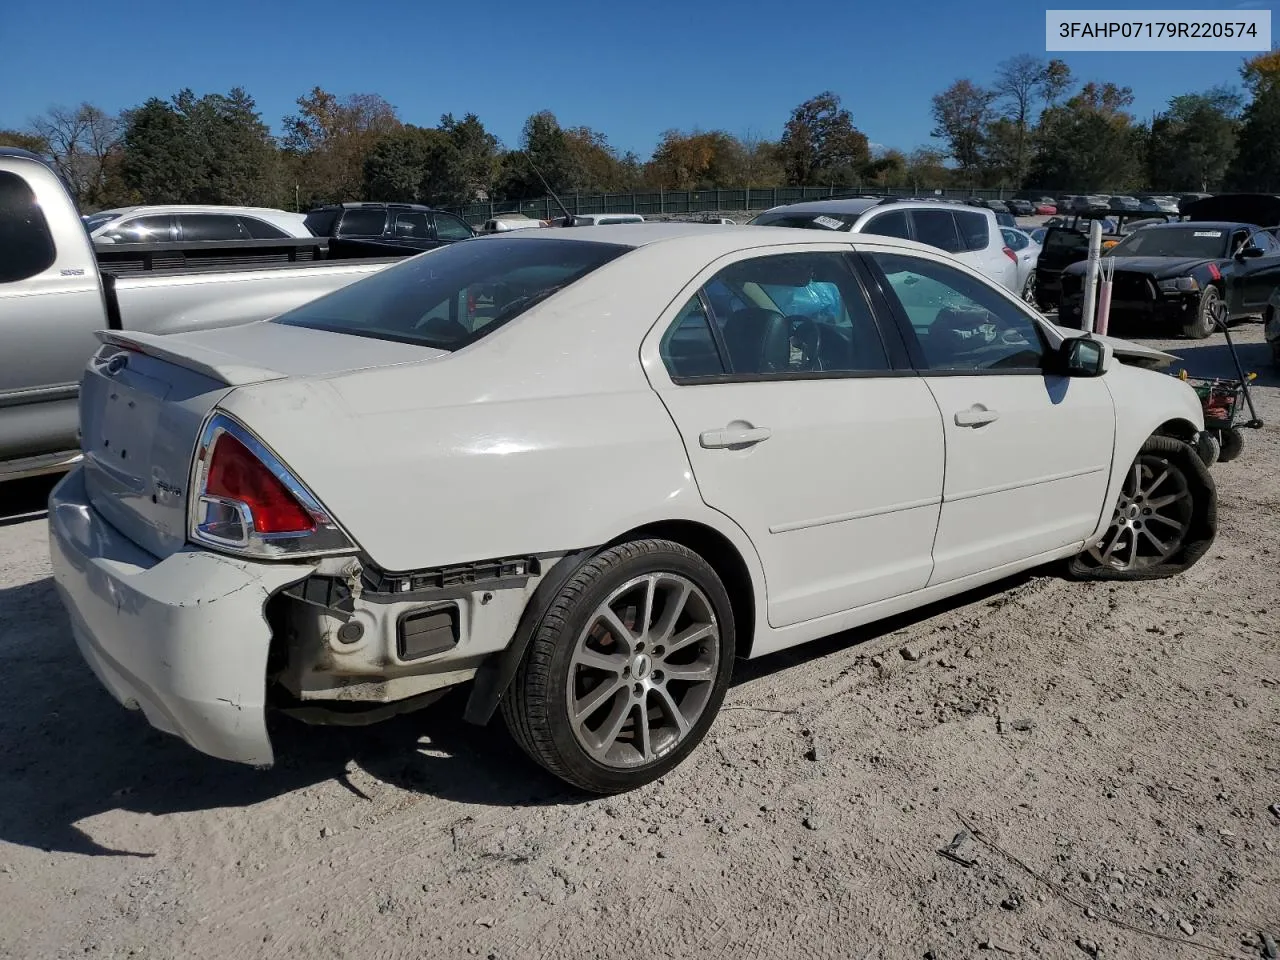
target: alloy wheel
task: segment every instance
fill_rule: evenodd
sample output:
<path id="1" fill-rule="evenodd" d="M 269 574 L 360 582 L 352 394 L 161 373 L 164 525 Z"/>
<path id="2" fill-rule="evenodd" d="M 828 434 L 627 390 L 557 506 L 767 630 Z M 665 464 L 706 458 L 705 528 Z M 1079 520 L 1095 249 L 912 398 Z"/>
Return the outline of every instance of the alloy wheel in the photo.
<path id="1" fill-rule="evenodd" d="M 720 635 L 714 608 L 705 593 L 688 578 L 674 573 L 659 572 L 637 577 L 617 588 L 596 608 L 576 642 L 570 662 L 567 704 L 571 729 L 579 745 L 597 762 L 613 768 L 629 768 L 651 764 L 677 747 L 691 731 L 711 700 L 719 667 Z"/>
<path id="2" fill-rule="evenodd" d="M 1190 529 L 1193 511 L 1193 498 L 1184 473 L 1166 458 L 1142 453 L 1135 461 L 1124 481 L 1111 521 L 1102 539 L 1088 550 L 1089 557 L 1099 565 L 1118 570 L 1135 570 L 1164 563 L 1181 547 Z"/>

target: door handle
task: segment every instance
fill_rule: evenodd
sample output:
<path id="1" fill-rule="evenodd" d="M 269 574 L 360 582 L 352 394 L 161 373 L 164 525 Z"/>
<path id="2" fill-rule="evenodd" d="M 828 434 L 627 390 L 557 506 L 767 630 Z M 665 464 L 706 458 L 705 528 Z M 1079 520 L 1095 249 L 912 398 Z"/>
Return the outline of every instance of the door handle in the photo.
<path id="1" fill-rule="evenodd" d="M 981 405 L 975 405 L 967 410 L 956 412 L 954 416 L 954 421 L 957 426 L 968 427 L 979 427 L 993 422 L 999 418 L 999 412 L 988 409 Z"/>
<path id="2" fill-rule="evenodd" d="M 708 449 L 720 449 L 741 446 L 750 446 L 768 439 L 771 435 L 771 431 L 767 428 L 759 427 L 739 426 L 735 424 L 720 429 L 704 431 L 699 438 L 701 447 Z"/>

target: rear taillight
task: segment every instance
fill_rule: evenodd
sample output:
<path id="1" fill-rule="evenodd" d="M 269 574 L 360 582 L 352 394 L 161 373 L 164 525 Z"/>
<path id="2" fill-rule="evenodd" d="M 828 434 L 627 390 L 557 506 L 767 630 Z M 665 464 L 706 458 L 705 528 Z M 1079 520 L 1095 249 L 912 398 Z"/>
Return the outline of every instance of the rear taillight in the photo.
<path id="1" fill-rule="evenodd" d="M 1016 264 L 1017 262 L 1017 258 L 1016 254 L 1012 249 L 1005 245 L 1002 249 L 1004 254 L 1012 261 Z"/>
<path id="2" fill-rule="evenodd" d="M 254 529 L 258 534 L 309 533 L 315 530 L 315 522 L 284 484 L 233 435 L 223 432 L 216 441 L 211 454 L 205 486 L 205 495 L 243 504 L 248 508 Z"/>
<path id="3" fill-rule="evenodd" d="M 355 546 L 313 495 L 259 439 L 231 417 L 219 413 L 210 418 L 202 432 L 193 470 L 189 538 L 194 542 L 230 552 L 269 558 L 348 552 Z"/>

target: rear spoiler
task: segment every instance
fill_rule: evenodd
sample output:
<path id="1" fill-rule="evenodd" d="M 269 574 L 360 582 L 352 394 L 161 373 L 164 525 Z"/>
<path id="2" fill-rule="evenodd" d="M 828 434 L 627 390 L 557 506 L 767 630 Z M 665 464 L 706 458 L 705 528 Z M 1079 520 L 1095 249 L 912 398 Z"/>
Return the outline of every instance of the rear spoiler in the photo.
<path id="1" fill-rule="evenodd" d="M 272 380 L 286 379 L 287 375 L 277 370 L 245 364 L 242 360 L 191 342 L 179 340 L 175 335 L 158 335 L 131 331 L 103 330 L 96 333 L 97 338 L 104 344 L 147 355 L 191 370 L 230 386 L 238 386 Z"/>

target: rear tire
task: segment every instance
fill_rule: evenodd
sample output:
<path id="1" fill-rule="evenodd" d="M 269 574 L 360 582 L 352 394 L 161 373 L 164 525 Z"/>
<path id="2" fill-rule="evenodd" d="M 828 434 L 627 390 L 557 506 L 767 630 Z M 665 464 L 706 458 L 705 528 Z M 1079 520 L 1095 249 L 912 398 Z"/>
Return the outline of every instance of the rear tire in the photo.
<path id="1" fill-rule="evenodd" d="M 634 789 L 661 777 L 680 763 L 702 740 L 718 712 L 730 680 L 735 653 L 734 619 L 728 596 L 713 568 L 697 554 L 672 541 L 650 539 L 627 542 L 607 549 L 582 565 L 561 589 L 538 626 L 502 704 L 503 717 L 516 742 L 536 762 L 571 785 L 593 793 L 610 794 Z"/>
<path id="2" fill-rule="evenodd" d="M 1203 291 L 1194 317 L 1183 325 L 1183 334 L 1190 339 L 1204 339 L 1210 336 L 1221 326 L 1225 327 L 1227 321 L 1226 307 L 1217 288 L 1209 285 Z"/>
<path id="3" fill-rule="evenodd" d="M 1145 442 L 1127 472 L 1110 522 L 1101 540 L 1068 562 L 1067 576 L 1080 580 L 1145 580 L 1166 578 L 1186 571 L 1202 558 L 1216 537 L 1216 487 L 1207 467 L 1191 446 L 1173 438 L 1153 435 Z"/>

